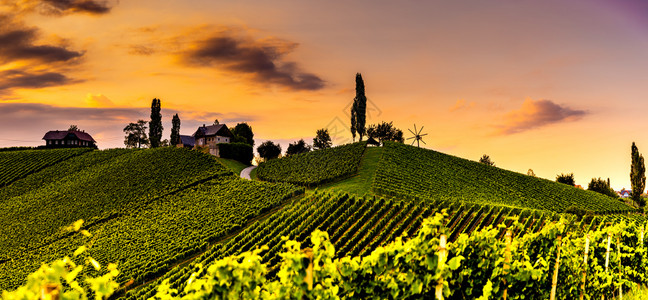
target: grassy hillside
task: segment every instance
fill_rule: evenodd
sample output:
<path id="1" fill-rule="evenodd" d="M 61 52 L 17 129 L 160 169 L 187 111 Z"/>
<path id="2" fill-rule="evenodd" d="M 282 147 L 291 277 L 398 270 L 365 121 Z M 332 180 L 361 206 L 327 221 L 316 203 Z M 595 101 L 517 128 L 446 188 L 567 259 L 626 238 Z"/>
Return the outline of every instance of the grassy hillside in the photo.
<path id="1" fill-rule="evenodd" d="M 274 182 L 285 182 L 307 186 L 316 186 L 320 184 L 332 181 L 356 172 L 366 146 L 366 142 L 358 142 L 327 149 L 298 154 L 278 159 L 273 159 L 263 163 L 257 168 L 256 175 L 259 179 Z"/>
<path id="2" fill-rule="evenodd" d="M 87 148 L 79 148 L 75 149 L 59 149 L 37 150 L 4 151 L 0 153 L 0 187 L 5 186 L 17 180 L 42 169 L 70 158 L 92 150 Z"/>
<path id="3" fill-rule="evenodd" d="M 28 183 L 59 172 L 55 165 L 15 183 L 18 191 L 12 192 L 13 184 L 3 188 L 4 195 L 18 195 L 0 201 L 0 289 L 15 287 L 42 263 L 69 254 L 89 239 L 80 235 L 70 235 L 61 228 L 79 219 L 86 219 L 86 225 L 95 235 L 92 239 L 92 254 L 103 262 L 118 262 L 122 271 L 119 279 L 123 281 L 134 280 L 140 282 L 165 271 L 172 264 L 205 249 L 208 244 L 244 226 L 248 220 L 279 205 L 286 199 L 303 192 L 303 188 L 287 184 L 276 184 L 241 180 L 211 156 L 199 152 L 173 148 L 160 148 L 147 150 L 95 151 L 91 156 L 80 155 L 77 160 L 69 160 L 62 170 L 72 171 L 66 175 L 55 175 L 42 185 L 32 185 L 32 189 L 27 189 Z M 85 162 L 93 162 L 84 167 Z"/>
<path id="4" fill-rule="evenodd" d="M 509 171 L 434 151 L 391 142 L 385 143 L 383 156 L 375 174 L 374 191 L 379 194 L 423 199 L 468 201 L 482 203 L 507 205 L 562 212 L 572 205 L 585 209 L 600 212 L 615 212 L 632 210 L 632 208 L 619 201 L 604 195 L 547 180 Z"/>

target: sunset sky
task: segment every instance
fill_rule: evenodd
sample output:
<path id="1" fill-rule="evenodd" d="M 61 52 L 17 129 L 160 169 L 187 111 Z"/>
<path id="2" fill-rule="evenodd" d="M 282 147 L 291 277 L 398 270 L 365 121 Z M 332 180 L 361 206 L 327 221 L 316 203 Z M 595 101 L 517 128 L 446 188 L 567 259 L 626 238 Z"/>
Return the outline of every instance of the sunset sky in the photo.
<path id="1" fill-rule="evenodd" d="M 279 141 L 286 148 L 287 143 L 304 137 L 309 144 L 318 128 L 329 128 L 336 144 L 350 141 L 349 108 L 355 93 L 355 73 L 362 72 L 369 101 L 368 122 L 391 121 L 409 137 L 409 129 L 423 124 L 427 148 L 474 160 L 487 153 L 498 167 L 524 173 L 531 168 L 537 176 L 553 180 L 558 173 L 574 172 L 577 184 L 586 185 L 592 177 L 610 177 L 613 189 L 630 188 L 630 146 L 634 140 L 642 153 L 648 152 L 648 0 L 510 1 L 304 1 L 120 0 L 0 0 L 0 147 L 45 144 L 41 139 L 47 130 L 65 130 L 72 123 L 92 134 L 101 148 L 123 147 L 123 127 L 139 119 L 149 120 L 151 99 L 161 98 L 165 138 L 169 138 L 172 114 L 179 113 L 182 134 L 191 135 L 199 125 L 212 123 L 215 119 L 232 126 L 241 121 L 251 124 L 258 144 L 266 140 Z"/>

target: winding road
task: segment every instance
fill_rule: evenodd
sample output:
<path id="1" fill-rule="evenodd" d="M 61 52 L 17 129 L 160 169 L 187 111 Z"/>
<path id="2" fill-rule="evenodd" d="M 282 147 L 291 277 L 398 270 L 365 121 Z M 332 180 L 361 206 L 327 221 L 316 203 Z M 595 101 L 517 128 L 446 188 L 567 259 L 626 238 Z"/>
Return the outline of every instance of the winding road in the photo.
<path id="1" fill-rule="evenodd" d="M 251 179 L 250 175 L 252 170 L 256 168 L 258 166 L 251 166 L 242 170 L 240 174 L 240 177 L 246 179 L 251 180 Z"/>

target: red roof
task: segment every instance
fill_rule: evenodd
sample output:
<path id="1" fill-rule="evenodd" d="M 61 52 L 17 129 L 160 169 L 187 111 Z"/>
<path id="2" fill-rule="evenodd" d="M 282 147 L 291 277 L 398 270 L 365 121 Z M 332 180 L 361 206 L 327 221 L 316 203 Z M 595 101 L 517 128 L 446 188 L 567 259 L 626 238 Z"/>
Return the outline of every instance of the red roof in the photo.
<path id="1" fill-rule="evenodd" d="M 72 134 L 76 136 L 79 140 L 91 142 L 96 142 L 88 133 L 81 131 L 60 131 L 56 130 L 58 131 L 48 131 L 42 139 L 47 140 L 63 140 L 68 134 Z"/>

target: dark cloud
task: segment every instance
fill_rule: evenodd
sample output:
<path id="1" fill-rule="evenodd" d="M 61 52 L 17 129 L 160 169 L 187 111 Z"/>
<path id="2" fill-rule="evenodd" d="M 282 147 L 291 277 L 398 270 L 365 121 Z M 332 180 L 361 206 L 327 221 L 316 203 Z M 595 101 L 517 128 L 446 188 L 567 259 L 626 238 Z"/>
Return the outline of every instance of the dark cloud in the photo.
<path id="1" fill-rule="evenodd" d="M 325 81 L 316 75 L 301 71 L 296 63 L 284 61 L 284 56 L 293 51 L 297 44 L 278 40 L 266 40 L 256 41 L 231 35 L 227 32 L 221 32 L 201 41 L 195 43 L 192 49 L 182 52 L 183 61 L 189 65 L 196 66 L 212 66 L 224 68 L 230 71 L 252 75 L 255 81 L 283 86 L 295 90 L 319 90 L 325 86 Z"/>
<path id="2" fill-rule="evenodd" d="M 13 88 L 40 88 L 52 86 L 66 85 L 67 84 L 78 82 L 78 80 L 74 80 L 69 78 L 63 74 L 54 72 L 32 73 L 14 69 L 0 72 L 0 95 L 8 93 L 9 90 Z"/>
<path id="3" fill-rule="evenodd" d="M 100 15 L 109 13 L 117 1 L 86 0 L 39 0 L 39 11 L 44 14 L 54 14 L 58 15 L 74 13 L 83 13 Z"/>
<path id="4" fill-rule="evenodd" d="M 38 37 L 38 29 L 33 27 L 28 27 L 17 21 L 11 15 L 0 15 L 0 46 L 0 59 L 5 62 L 10 61 L 23 59 L 36 60 L 46 63 L 53 62 L 68 62 L 73 59 L 81 57 L 84 53 L 67 49 L 65 46 L 57 45 L 38 45 L 36 41 Z"/>
<path id="5" fill-rule="evenodd" d="M 511 111 L 504 116 L 504 122 L 498 126 L 500 130 L 499 133 L 505 135 L 518 133 L 552 124 L 578 120 L 589 113 L 583 110 L 575 110 L 555 103 L 550 100 L 539 100 L 535 101 L 531 99 L 527 99 L 522 105 L 520 109 Z"/>

